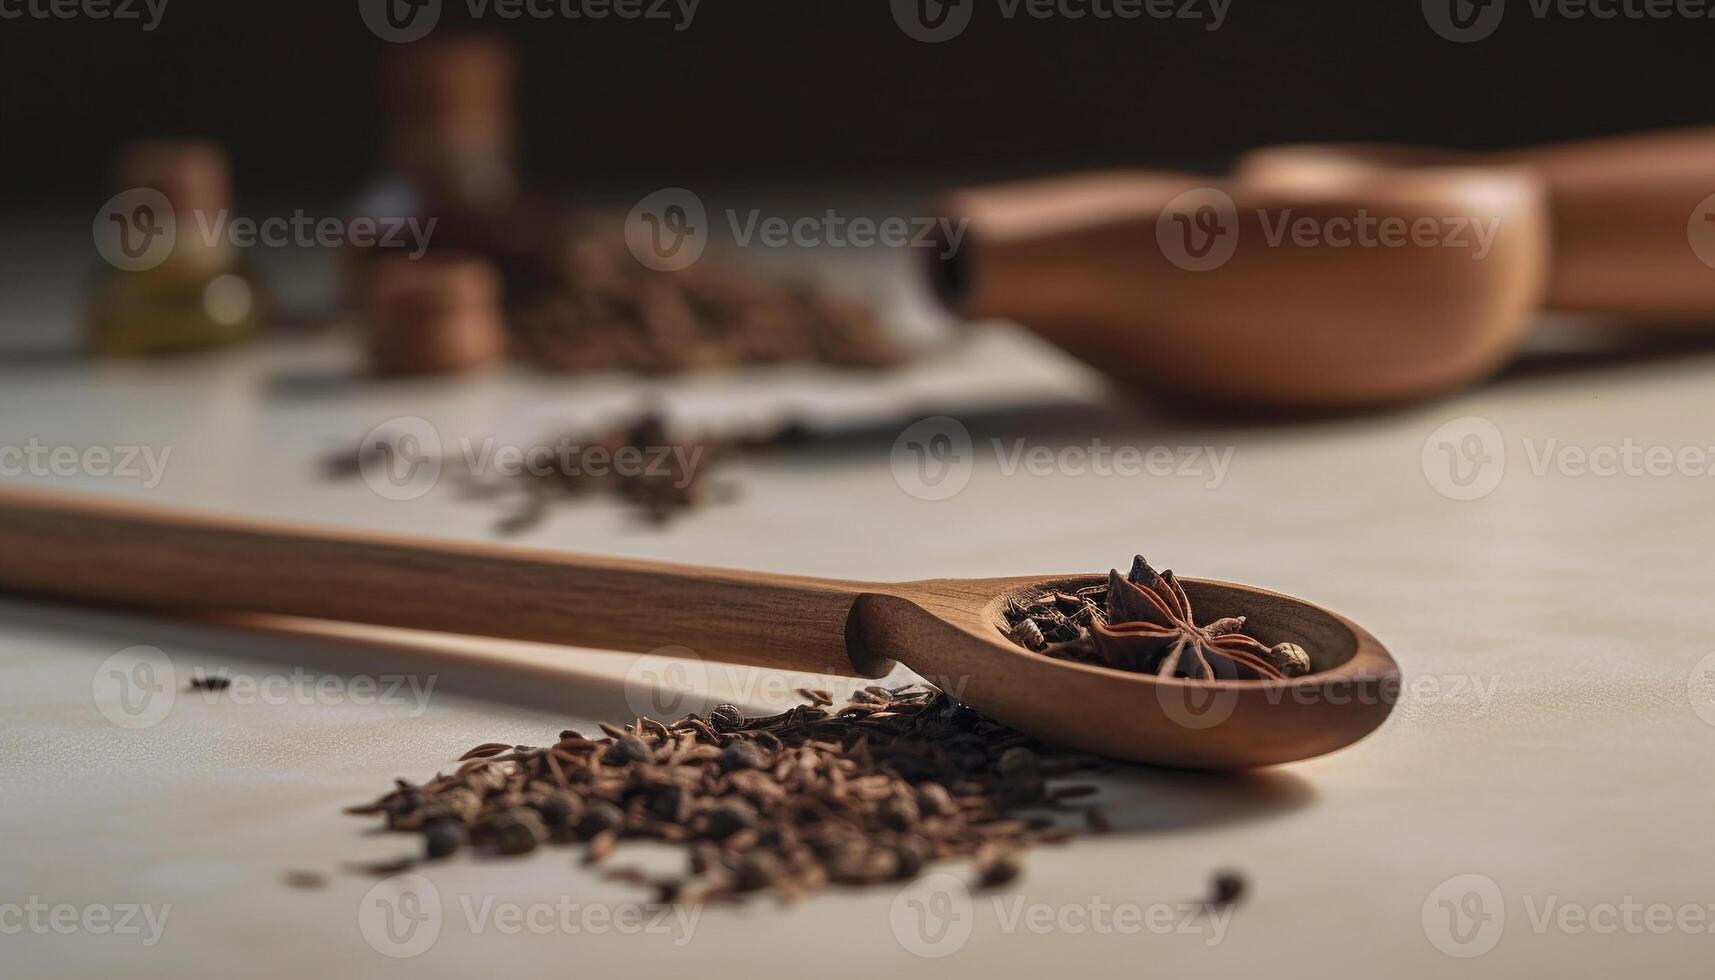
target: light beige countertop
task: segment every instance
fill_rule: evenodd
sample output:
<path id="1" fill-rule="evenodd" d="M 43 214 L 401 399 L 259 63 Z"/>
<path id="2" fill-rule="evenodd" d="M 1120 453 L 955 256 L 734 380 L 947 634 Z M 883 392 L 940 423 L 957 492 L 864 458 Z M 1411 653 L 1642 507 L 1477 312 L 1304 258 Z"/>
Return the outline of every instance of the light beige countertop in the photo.
<path id="1" fill-rule="evenodd" d="M 343 869 L 414 849 L 339 809 L 377 796 L 395 776 L 426 778 L 480 741 L 543 744 L 564 728 L 684 706 L 672 693 L 771 708 L 801 679 L 592 651 L 350 630 L 320 635 L 182 623 L 5 598 L 0 604 L 0 974 L 7 977 L 684 976 L 1315 976 L 1328 978 L 1706 976 L 1715 956 L 1715 641 L 1707 617 L 1715 573 L 1715 355 L 1548 367 L 1432 403 L 1368 417 L 1277 424 L 1178 420 L 1113 401 L 1090 374 L 1019 333 L 995 327 L 894 379 L 798 371 L 698 379 L 676 388 L 506 372 L 477 382 L 351 383 L 337 342 L 274 343 L 182 362 L 98 366 L 50 359 L 0 361 L 0 447 L 138 448 L 166 458 L 159 478 L 8 471 L 3 480 L 297 520 L 487 540 L 496 511 L 443 485 L 405 502 L 318 473 L 318 458 L 403 415 L 427 419 L 444 443 L 518 443 L 613 416 L 653 389 L 675 417 L 715 424 L 792 412 L 855 430 L 799 453 L 735 461 L 716 475 L 735 498 L 654 530 L 606 501 L 564 505 L 520 544 L 879 581 L 1106 569 L 1141 551 L 1159 565 L 1297 594 L 1355 618 L 1389 646 L 1407 675 L 1401 703 L 1379 733 L 1333 756 L 1241 777 L 1126 770 L 1101 782 L 1116 832 L 1031 854 L 1024 877 L 997 893 L 966 892 L 964 866 L 911 888 L 828 892 L 787 909 L 766 902 L 657 916 L 637 889 L 605 881 L 562 849 L 513 860 L 452 859 L 402 887 Z M 895 442 L 907 423 L 946 414 L 971 438 L 949 499 L 923 499 Z M 1252 889 L 1231 916 L 1187 915 L 1216 868 L 1242 869 Z M 239 682 L 220 696 L 182 690 L 194 672 L 226 671 Z M 540 684 L 508 663 L 554 664 L 564 683 Z M 324 872 L 325 888 L 288 888 L 292 871 Z M 678 855 L 642 848 L 638 860 L 666 869 Z"/>

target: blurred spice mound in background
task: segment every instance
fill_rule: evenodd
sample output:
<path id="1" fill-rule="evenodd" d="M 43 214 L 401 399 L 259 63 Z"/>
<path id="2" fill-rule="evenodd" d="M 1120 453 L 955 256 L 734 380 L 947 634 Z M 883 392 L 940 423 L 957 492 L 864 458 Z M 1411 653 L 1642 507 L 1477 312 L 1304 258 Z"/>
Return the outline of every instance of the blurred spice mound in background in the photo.
<path id="1" fill-rule="evenodd" d="M 834 296 L 811 284 L 793 282 L 708 259 L 680 271 L 660 271 L 646 267 L 632 255 L 622 234 L 584 229 L 573 233 L 564 251 L 559 285 L 514 315 L 513 328 L 520 356 L 545 368 L 570 371 L 621 370 L 655 374 L 783 363 L 814 363 L 847 368 L 881 369 L 903 363 L 905 356 L 867 304 Z"/>

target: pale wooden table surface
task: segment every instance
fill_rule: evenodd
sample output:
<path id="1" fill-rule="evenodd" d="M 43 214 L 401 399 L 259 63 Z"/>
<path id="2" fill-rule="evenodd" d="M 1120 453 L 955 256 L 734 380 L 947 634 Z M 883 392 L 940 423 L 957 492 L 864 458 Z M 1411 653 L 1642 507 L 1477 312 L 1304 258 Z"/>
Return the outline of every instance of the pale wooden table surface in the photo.
<path id="1" fill-rule="evenodd" d="M 724 471 L 740 497 L 655 532 L 604 503 L 565 507 L 526 544 L 875 580 L 1103 569 L 1138 552 L 1190 574 L 1250 582 L 1311 598 L 1359 620 L 1393 649 L 1409 679 L 1395 716 L 1371 739 L 1332 757 L 1240 778 L 1130 771 L 1103 784 L 1118 832 L 1032 855 L 1022 881 L 996 894 L 833 892 L 784 911 L 765 904 L 632 928 L 602 924 L 645 896 L 599 879 L 560 850 L 511 861 L 456 860 L 426 871 L 441 905 L 432 944 L 411 958 L 385 956 L 424 932 L 376 939 L 374 880 L 341 871 L 342 861 L 389 858 L 411 847 L 338 812 L 404 776 L 424 778 L 479 741 L 545 742 L 563 727 L 631 716 L 649 678 L 708 683 L 708 694 L 766 708 L 783 697 L 779 679 L 721 667 L 688 673 L 620 654 L 498 644 L 260 634 L 3 599 L 0 624 L 0 975 L 26 977 L 621 975 L 1040 976 L 1705 976 L 1715 950 L 1715 856 L 1707 845 L 1715 797 L 1715 642 L 1706 619 L 1715 566 L 1711 512 L 1715 359 L 1706 354 L 1520 375 L 1440 402 L 1373 417 L 1276 425 L 1171 421 L 1111 400 L 1089 374 L 1004 329 L 900 378 L 878 383 L 805 374 L 700 380 L 662 395 L 681 416 L 715 421 L 798 407 L 826 420 L 869 420 L 868 430 L 807 455 L 743 462 Z M 484 539 L 495 513 L 442 487 L 409 503 L 317 477 L 316 458 L 393 416 L 424 416 L 445 436 L 520 442 L 636 404 L 636 386 L 509 374 L 472 384 L 345 385 L 338 346 L 274 344 L 184 363 L 95 367 L 42 355 L 0 361 L 0 447 L 171 447 L 163 483 L 46 475 L 9 480 L 281 517 Z M 108 658 L 136 645 L 160 648 L 178 673 L 219 669 L 263 687 L 212 699 L 180 692 L 156 724 L 130 730 L 109 720 L 118 696 Z M 968 486 L 948 501 L 905 493 L 890 462 L 894 438 L 910 420 L 941 411 L 962 420 L 976 447 Z M 1128 475 L 1004 472 L 1018 439 L 1027 447 L 1214 447 L 1226 470 Z M 1253 890 L 1230 920 L 1184 919 L 1176 906 L 1201 895 L 1214 868 L 1242 868 Z M 548 687 L 458 660 L 473 650 L 561 666 L 565 684 Z M 134 905 L 167 917 L 159 933 L 113 934 L 98 918 Z M 1638 465 L 1610 476 L 1584 473 L 1564 450 L 1608 448 Z M 33 283 L 7 316 L 51 320 L 65 313 Z M 404 676 L 419 686 L 379 703 L 362 684 Z M 327 872 L 325 889 L 287 888 L 284 874 Z M 1454 473 L 1443 448 L 1492 463 Z M 1652 472 L 1649 446 L 1687 454 Z"/>

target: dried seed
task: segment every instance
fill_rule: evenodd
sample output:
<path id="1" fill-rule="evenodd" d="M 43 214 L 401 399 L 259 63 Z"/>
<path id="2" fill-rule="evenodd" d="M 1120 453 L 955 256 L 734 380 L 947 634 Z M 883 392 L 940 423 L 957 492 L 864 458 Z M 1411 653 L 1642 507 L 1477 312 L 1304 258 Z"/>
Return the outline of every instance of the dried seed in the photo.
<path id="1" fill-rule="evenodd" d="M 760 769 L 767 765 L 767 761 L 762 751 L 753 741 L 733 741 L 724 748 L 717 759 L 722 772 L 731 772 L 738 770 Z"/>
<path id="2" fill-rule="evenodd" d="M 602 833 L 616 830 L 625 824 L 625 814 L 615 805 L 606 801 L 596 801 L 587 808 L 575 827 L 575 835 L 577 839 L 587 841 Z"/>
<path id="3" fill-rule="evenodd" d="M 987 888 L 999 887 L 1016 879 L 1022 873 L 1022 862 L 1020 854 L 1014 849 L 990 848 L 978 855 L 977 864 L 980 886 Z"/>
<path id="4" fill-rule="evenodd" d="M 465 833 L 463 824 L 454 819 L 442 818 L 429 823 L 424 827 L 425 849 L 425 856 L 430 859 L 438 859 L 446 857 L 456 852 L 463 843 Z"/>
<path id="5" fill-rule="evenodd" d="M 729 703 L 722 703 L 710 711 L 709 724 L 718 732 L 727 732 L 736 731 L 744 727 L 746 720 L 741 710 L 736 706 Z"/>
<path id="6" fill-rule="evenodd" d="M 1212 891 L 1208 903 L 1217 906 L 1225 906 L 1235 904 L 1242 899 L 1247 889 L 1247 882 L 1244 876 L 1236 871 L 1229 870 L 1216 873 L 1212 880 Z"/>
<path id="7" fill-rule="evenodd" d="M 728 838 L 739 831 L 750 829 L 756 825 L 757 815 L 754 808 L 738 800 L 730 800 L 721 803 L 709 810 L 705 817 L 704 830 L 707 836 L 717 840 Z"/>
<path id="8" fill-rule="evenodd" d="M 623 766 L 652 760 L 653 753 L 648 744 L 636 735 L 626 735 L 616 740 L 603 755 L 604 764 L 612 766 Z"/>
<path id="9" fill-rule="evenodd" d="M 420 830 L 427 854 L 452 853 L 466 841 L 485 854 L 522 854 L 548 842 L 587 841 L 585 860 L 600 863 L 624 840 L 647 837 L 690 849 L 690 880 L 641 882 L 678 901 L 717 901 L 769 890 L 785 900 L 809 895 L 830 882 L 857 885 L 909 878 L 939 859 L 976 858 L 980 881 L 1010 881 L 1023 848 L 1071 835 L 1047 816 L 1017 819 L 1013 808 L 1084 798 L 1095 788 L 1078 784 L 1044 792 L 1046 779 L 1092 770 L 1101 760 L 1049 748 L 983 717 L 933 689 L 907 684 L 894 688 L 870 686 L 832 716 L 819 705 L 803 705 L 767 718 L 738 719 L 738 728 L 724 732 L 694 714 L 670 725 L 640 717 L 627 729 L 605 726 L 610 738 L 594 743 L 569 730 L 549 749 L 488 743 L 462 762 L 457 772 L 417 785 L 400 780 L 393 791 L 359 812 L 384 815 L 391 826 Z M 1106 821 L 1090 810 L 1083 817 L 1093 831 Z M 717 711 L 722 726 L 735 719 Z"/>

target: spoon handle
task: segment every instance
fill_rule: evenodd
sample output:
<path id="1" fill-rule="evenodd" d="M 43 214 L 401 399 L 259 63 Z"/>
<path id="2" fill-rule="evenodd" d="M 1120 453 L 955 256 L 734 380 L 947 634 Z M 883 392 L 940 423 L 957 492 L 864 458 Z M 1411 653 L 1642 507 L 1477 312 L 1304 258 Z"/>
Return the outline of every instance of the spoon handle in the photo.
<path id="1" fill-rule="evenodd" d="M 846 620 L 857 597 L 873 588 L 856 583 L 578 555 L 482 543 L 463 543 L 169 510 L 113 500 L 0 488 L 0 589 L 46 596 L 155 607 L 267 613 L 641 652 L 679 645 L 706 659 L 829 674 L 879 676 L 890 663 L 854 665 L 845 640 Z"/>

